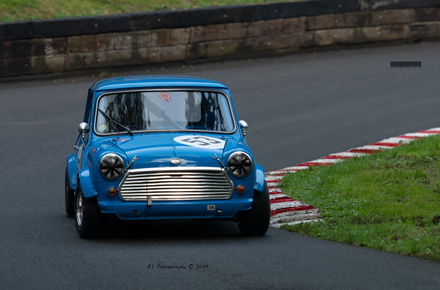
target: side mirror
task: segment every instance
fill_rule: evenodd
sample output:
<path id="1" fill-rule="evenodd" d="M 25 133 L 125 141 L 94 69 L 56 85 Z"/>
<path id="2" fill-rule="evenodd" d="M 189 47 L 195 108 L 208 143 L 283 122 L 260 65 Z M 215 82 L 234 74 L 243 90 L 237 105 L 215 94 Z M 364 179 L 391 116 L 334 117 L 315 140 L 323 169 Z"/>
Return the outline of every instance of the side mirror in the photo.
<path id="1" fill-rule="evenodd" d="M 85 122 L 83 122 L 79 124 L 78 129 L 79 133 L 82 134 L 82 138 L 85 138 L 86 134 L 88 134 L 90 130 L 89 124 Z"/>
<path id="2" fill-rule="evenodd" d="M 247 131 L 248 125 L 246 121 L 242 120 L 239 121 L 239 122 L 243 136 L 246 141 Z"/>

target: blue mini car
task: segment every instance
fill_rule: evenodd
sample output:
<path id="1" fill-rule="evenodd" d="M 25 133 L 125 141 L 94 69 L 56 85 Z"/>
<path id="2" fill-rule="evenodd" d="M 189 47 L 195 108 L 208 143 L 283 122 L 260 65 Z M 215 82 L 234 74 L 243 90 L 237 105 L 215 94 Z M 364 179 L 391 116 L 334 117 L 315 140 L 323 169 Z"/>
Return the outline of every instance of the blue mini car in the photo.
<path id="1" fill-rule="evenodd" d="M 79 126 L 79 134 L 72 154 L 68 156 L 65 177 L 65 208 L 68 216 L 75 217 L 76 229 L 82 238 L 98 237 L 110 216 L 125 220 L 198 219 L 222 219 L 236 221 L 241 232 L 248 235 L 264 235 L 268 229 L 270 217 L 269 193 L 264 178 L 264 169 L 257 164 L 245 140 L 247 125 L 245 121 L 238 121 L 229 89 L 223 84 L 205 78 L 174 76 L 134 76 L 112 78 L 98 81 L 89 89 L 83 122 Z"/>

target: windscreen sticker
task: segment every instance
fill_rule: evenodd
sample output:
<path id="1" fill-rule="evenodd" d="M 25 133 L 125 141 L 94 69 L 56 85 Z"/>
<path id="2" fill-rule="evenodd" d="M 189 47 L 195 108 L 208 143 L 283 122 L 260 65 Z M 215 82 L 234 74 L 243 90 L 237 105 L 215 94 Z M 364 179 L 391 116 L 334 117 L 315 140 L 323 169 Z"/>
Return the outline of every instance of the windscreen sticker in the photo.
<path id="1" fill-rule="evenodd" d="M 210 149 L 223 149 L 225 145 L 226 142 L 223 140 L 215 138 L 203 136 L 192 136 L 184 135 L 186 136 L 181 136 L 174 138 L 174 142 L 175 141 L 182 144 L 194 147 Z"/>
<path id="2" fill-rule="evenodd" d="M 108 129 L 107 128 L 106 124 L 102 123 L 103 124 L 98 125 L 98 131 L 103 132 L 104 132 Z"/>
<path id="3" fill-rule="evenodd" d="M 162 92 L 160 95 L 160 99 L 167 102 L 170 102 L 171 100 L 170 94 L 166 92 Z"/>

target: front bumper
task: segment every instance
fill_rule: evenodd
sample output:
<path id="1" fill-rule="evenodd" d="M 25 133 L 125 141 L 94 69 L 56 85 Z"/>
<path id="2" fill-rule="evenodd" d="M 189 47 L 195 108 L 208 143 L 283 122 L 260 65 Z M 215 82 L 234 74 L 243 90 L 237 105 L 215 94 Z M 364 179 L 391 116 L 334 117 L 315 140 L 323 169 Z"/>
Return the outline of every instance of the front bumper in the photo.
<path id="1" fill-rule="evenodd" d="M 97 202 L 103 213 L 114 214 L 121 219 L 134 220 L 147 220 L 170 219 L 208 219 L 215 218 L 224 219 L 233 218 L 238 211 L 243 210 L 248 210 L 252 207 L 253 198 L 242 198 L 231 200 L 214 200 L 192 201 L 157 201 L 148 206 L 147 202 L 129 202 L 117 200 L 112 201 L 106 200 Z"/>

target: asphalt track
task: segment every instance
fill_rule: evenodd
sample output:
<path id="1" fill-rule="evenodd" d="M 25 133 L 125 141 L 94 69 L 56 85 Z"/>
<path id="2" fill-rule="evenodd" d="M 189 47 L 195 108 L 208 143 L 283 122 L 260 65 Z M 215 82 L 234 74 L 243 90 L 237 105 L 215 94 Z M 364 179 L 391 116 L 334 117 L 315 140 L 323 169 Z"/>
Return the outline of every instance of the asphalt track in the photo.
<path id="1" fill-rule="evenodd" d="M 0 205 L 0 289 L 310 289 L 440 289 L 440 263 L 319 240 L 271 228 L 264 237 L 245 237 L 240 234 L 235 224 L 227 222 L 192 222 L 152 224 L 146 223 L 117 223 L 103 240 L 81 240 L 76 233 L 73 220 L 65 216 L 63 191 L 65 159 L 71 152 L 77 133 L 77 125 L 82 119 L 87 89 L 98 77 L 86 76 L 82 78 L 0 83 L 1 165 L 0 183 L 2 191 Z M 439 126 L 439 107 L 440 43 L 420 43 L 416 44 L 301 54 L 276 58 L 181 67 L 127 70 L 119 74 L 171 74 L 204 76 L 223 82 L 231 88 L 239 118 L 249 122 L 248 141 L 258 162 L 268 171 L 275 170 L 394 136 Z M 421 69 L 390 69 L 390 61 L 422 61 Z"/>

